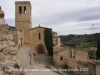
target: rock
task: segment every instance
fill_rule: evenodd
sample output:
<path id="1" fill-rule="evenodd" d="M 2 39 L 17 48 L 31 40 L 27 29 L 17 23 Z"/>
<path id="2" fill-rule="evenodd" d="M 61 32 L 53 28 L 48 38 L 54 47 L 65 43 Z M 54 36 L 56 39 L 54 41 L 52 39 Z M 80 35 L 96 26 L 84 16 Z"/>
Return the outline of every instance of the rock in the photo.
<path id="1" fill-rule="evenodd" d="M 4 52 L 3 51 L 4 46 L 0 44 L 0 52 Z"/>
<path id="2" fill-rule="evenodd" d="M 17 56 L 16 55 L 12 55 L 10 58 L 10 60 L 15 60 L 16 61 L 17 60 Z"/>
<path id="3" fill-rule="evenodd" d="M 9 30 L 9 26 L 7 24 L 3 23 L 1 24 L 0 25 L 0 31 L 8 31 Z M 3 20 L 3 19 L 2 18 L 2 20 Z"/>
<path id="4" fill-rule="evenodd" d="M 10 54 L 14 55 L 17 54 L 18 50 L 17 49 L 19 48 L 15 47 L 10 47 L 8 48 L 10 52 Z"/>
<path id="5" fill-rule="evenodd" d="M 0 60 L 1 62 L 4 58 L 4 55 L 1 51 L 0 53 Z"/>
<path id="6" fill-rule="evenodd" d="M 6 49 L 7 46 L 5 42 L 3 40 L 3 45 Z"/>
<path id="7" fill-rule="evenodd" d="M 0 70 L 0 75 L 4 75 L 5 74 L 1 71 Z"/>
<path id="8" fill-rule="evenodd" d="M 13 35 L 10 33 L 9 32 L 6 36 L 6 39 L 9 40 L 13 40 Z"/>
<path id="9" fill-rule="evenodd" d="M 4 49 L 3 52 L 5 55 L 9 54 L 11 52 L 7 49 Z"/>
<path id="10" fill-rule="evenodd" d="M 8 41 L 3 42 L 8 46 L 6 47 L 15 46 L 15 43 L 12 41 L 8 40 Z"/>
<path id="11" fill-rule="evenodd" d="M 5 35 L 1 34 L 1 31 L 0 34 L 0 40 L 3 41 L 1 40 L 6 40 L 6 39 Z"/>

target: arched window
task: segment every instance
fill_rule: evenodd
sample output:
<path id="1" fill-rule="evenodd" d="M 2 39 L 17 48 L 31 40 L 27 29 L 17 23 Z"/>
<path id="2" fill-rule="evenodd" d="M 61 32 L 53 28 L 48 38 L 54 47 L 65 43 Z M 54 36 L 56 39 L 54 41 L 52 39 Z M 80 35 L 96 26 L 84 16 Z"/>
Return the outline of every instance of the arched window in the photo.
<path id="1" fill-rule="evenodd" d="M 23 7 L 19 6 L 19 11 L 20 15 L 22 12 L 22 8 Z"/>
<path id="2" fill-rule="evenodd" d="M 39 35 L 39 40 L 41 40 L 41 34 L 39 32 L 38 37 Z"/>
<path id="3" fill-rule="evenodd" d="M 26 6 L 24 6 L 24 13 L 26 13 Z"/>

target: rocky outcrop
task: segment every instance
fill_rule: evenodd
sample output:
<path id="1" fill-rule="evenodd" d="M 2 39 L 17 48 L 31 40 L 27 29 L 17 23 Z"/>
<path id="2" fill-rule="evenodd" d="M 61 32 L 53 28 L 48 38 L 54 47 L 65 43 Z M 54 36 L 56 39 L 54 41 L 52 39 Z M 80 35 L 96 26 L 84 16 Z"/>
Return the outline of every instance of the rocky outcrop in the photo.
<path id="1" fill-rule="evenodd" d="M 5 69 L 13 69 L 15 64 L 19 64 L 18 59 L 16 55 L 18 52 L 18 47 L 16 46 L 14 41 L 13 40 L 13 36 L 10 32 L 4 31 L 0 31 L 0 69 L 1 67 L 0 71 L 0 75 L 4 75 L 2 74 L 4 73 L 8 75 L 15 75 L 12 73 L 15 73 L 17 75 L 19 75 L 14 72 L 15 71 L 11 71 L 11 72 Z"/>
<path id="2" fill-rule="evenodd" d="M 8 40 L 13 41 L 13 35 L 7 31 L 0 31 L 0 41 L 4 41 L 2 42 L 6 41 L 10 41 Z"/>

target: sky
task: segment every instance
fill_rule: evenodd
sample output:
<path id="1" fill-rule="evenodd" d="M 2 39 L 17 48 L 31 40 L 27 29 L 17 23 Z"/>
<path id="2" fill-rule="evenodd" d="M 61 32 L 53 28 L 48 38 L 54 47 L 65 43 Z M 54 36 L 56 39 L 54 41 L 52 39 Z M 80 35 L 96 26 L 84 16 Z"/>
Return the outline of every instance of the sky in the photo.
<path id="1" fill-rule="evenodd" d="M 53 31 L 58 32 L 58 35 L 62 35 L 75 34 L 86 34 L 99 33 L 100 31 L 100 0 L 28 0 L 31 2 L 32 8 L 32 27 L 37 27 L 39 24 L 44 27 L 51 28 L 52 28 Z M 6 23 L 7 23 L 11 26 L 15 26 L 15 1 L 20 1 L 18 0 L 1 0 L 0 2 L 0 6 L 2 6 L 2 9 L 5 13 L 5 19 Z M 19 0 L 22 1 L 27 1 L 25 0 Z"/>

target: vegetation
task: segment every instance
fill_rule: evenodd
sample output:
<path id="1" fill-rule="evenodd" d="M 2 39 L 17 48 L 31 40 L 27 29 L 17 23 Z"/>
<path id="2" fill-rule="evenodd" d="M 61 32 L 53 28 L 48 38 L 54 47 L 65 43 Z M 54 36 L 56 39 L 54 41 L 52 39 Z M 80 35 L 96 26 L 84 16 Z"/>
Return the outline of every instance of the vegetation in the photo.
<path id="1" fill-rule="evenodd" d="M 17 64 L 14 64 L 15 65 L 12 67 L 17 68 L 19 69 L 21 67 Z"/>
<path id="2" fill-rule="evenodd" d="M 48 48 L 49 55 L 53 55 L 53 41 L 52 34 L 52 30 L 47 28 L 45 28 L 45 33 L 44 31 L 45 36 L 44 39 L 47 50 Z"/>
<path id="3" fill-rule="evenodd" d="M 97 35 L 100 35 L 100 33 L 94 33 L 96 34 L 91 34 L 77 35 L 72 35 L 74 34 L 66 35 L 62 35 L 60 36 L 61 40 L 61 42 L 63 45 L 64 46 L 70 46 L 77 50 L 88 50 L 92 47 L 97 47 Z M 94 36 L 94 37 L 93 38 L 93 36 Z"/>
<path id="4" fill-rule="evenodd" d="M 97 40 L 97 50 L 96 55 L 97 59 L 100 59 L 100 35 L 98 33 Z"/>

